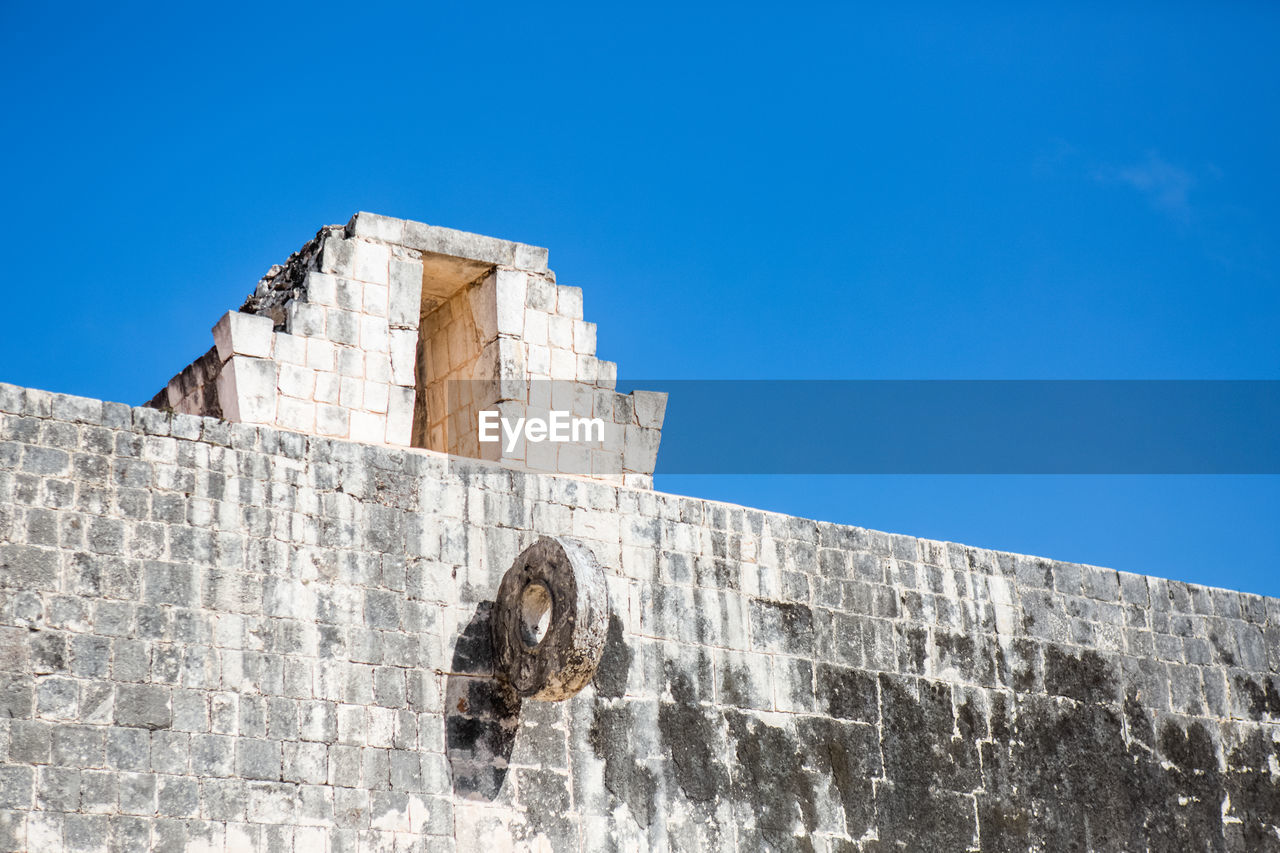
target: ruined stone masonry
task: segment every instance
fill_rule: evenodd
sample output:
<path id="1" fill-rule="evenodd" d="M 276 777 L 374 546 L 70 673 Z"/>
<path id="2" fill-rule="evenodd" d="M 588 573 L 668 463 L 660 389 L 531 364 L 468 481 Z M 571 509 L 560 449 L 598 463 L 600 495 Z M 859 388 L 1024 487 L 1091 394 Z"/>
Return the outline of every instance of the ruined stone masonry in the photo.
<path id="1" fill-rule="evenodd" d="M 486 458 L 532 470 L 592 476 L 640 486 L 651 485 L 666 397 L 648 392 L 616 393 L 617 364 L 596 358 L 596 324 L 584 322 L 582 289 L 557 284 L 546 249 L 360 212 L 346 226 L 327 226 L 282 266 L 272 267 L 239 311 L 227 312 L 213 328 L 214 347 L 177 375 L 148 405 L 179 413 L 220 416 L 234 422 L 273 425 L 298 432 L 392 446 L 427 448 L 472 458 Z M 515 449 L 477 442 L 477 414 L 487 408 L 509 415 L 546 413 L 553 408 L 609 422 L 604 437 L 591 448 L 520 443 Z"/>
<path id="2" fill-rule="evenodd" d="M 214 346 L 142 409 L 0 384 L 0 851 L 820 851 L 1280 851 L 1280 600 L 1103 569 L 829 524 L 651 491 L 662 395 L 617 395 L 613 365 L 595 359 L 594 327 L 581 320 L 581 291 L 556 284 L 541 249 L 361 213 L 346 227 L 327 228 L 214 327 Z M 523 698 L 495 668 L 492 615 L 502 578 L 550 540 L 599 564 L 608 593 L 603 646 L 591 683 L 562 701 Z M 486 404 L 532 407 L 530 378 L 590 384 L 617 428 L 596 469 L 523 453 L 482 459 L 465 417 Z M 482 388 L 468 398 L 446 391 L 456 377 Z"/>

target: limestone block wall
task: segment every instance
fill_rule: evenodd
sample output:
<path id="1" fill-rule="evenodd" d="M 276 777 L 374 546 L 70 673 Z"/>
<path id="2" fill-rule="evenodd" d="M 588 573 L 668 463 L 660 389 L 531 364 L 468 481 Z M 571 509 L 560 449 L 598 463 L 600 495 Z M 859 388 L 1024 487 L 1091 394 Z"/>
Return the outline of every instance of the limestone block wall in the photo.
<path id="1" fill-rule="evenodd" d="M 303 433 L 392 446 L 416 446 L 538 470 L 597 477 L 638 486 L 651 486 L 665 403 L 651 393 L 638 408 L 633 395 L 616 393 L 617 365 L 596 358 L 596 327 L 583 320 L 583 290 L 556 284 L 546 249 L 368 213 L 357 213 L 346 226 L 327 226 L 283 265 L 272 268 L 240 310 L 226 313 L 213 328 L 215 348 L 175 377 L 148 405 L 184 414 L 213 415 L 235 422 L 269 425 Z M 477 415 L 484 408 L 514 416 L 547 414 L 555 384 L 572 390 L 554 395 L 573 416 L 602 418 L 608 425 L 604 439 L 567 449 L 478 442 Z"/>
<path id="2" fill-rule="evenodd" d="M 536 474 L 424 450 L 380 446 L 0 386 L 0 850 L 500 851 L 504 850 L 1151 851 L 1280 849 L 1280 600 L 1091 567 L 816 522 L 579 478 Z M 604 657 L 593 683 L 567 702 L 516 702 L 493 681 L 488 615 L 500 578 L 523 547 L 542 534 L 576 537 L 606 566 L 612 611 Z"/>
<path id="3" fill-rule="evenodd" d="M 173 378 L 165 389 L 157 394 L 147 405 L 177 412 L 222 417 L 223 413 L 218 393 L 218 379 L 224 363 L 215 346 Z"/>

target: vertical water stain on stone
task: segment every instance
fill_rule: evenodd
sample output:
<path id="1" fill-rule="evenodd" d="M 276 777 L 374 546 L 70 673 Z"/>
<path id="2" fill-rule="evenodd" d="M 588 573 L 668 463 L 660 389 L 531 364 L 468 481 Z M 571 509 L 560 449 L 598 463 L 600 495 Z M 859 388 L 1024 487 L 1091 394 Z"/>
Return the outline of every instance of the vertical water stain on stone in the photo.
<path id="1" fill-rule="evenodd" d="M 672 701 L 663 703 L 658 720 L 677 786 L 691 805 L 709 810 L 716 799 L 733 801 L 740 849 L 812 851 L 822 835 L 826 849 L 963 851 L 977 844 L 984 851 L 1067 850 L 1093 851 L 1274 850 L 1280 823 L 1280 789 L 1266 768 L 1280 757 L 1280 746 L 1257 729 L 1221 758 L 1215 732 L 1202 721 L 1154 715 L 1129 690 L 1121 703 L 1109 698 L 1119 689 L 1118 675 L 1099 657 L 1048 647 L 1045 679 L 1060 695 L 985 694 L 976 688 L 958 689 L 944 682 L 883 674 L 868 687 L 858 671 L 822 666 L 818 675 L 840 686 L 820 691 L 826 717 L 802 715 L 779 718 L 696 702 L 687 678 L 679 672 L 667 673 Z M 607 759 L 624 770 L 607 772 L 615 793 L 629 803 L 648 802 L 649 786 L 635 787 L 623 753 Z M 630 723 L 620 709 L 598 710 L 593 739 L 627 741 L 621 730 Z M 1224 800 L 1243 820 L 1223 825 Z M 716 750 L 722 731 L 728 742 L 724 763 Z M 832 719 L 842 714 L 871 720 L 865 723 Z M 855 842 L 873 831 L 878 840 Z"/>
<path id="2" fill-rule="evenodd" d="M 1242 823 L 1238 825 L 1238 843 L 1232 849 L 1280 851 L 1280 842 L 1275 827 L 1280 827 L 1280 780 L 1265 769 L 1280 764 L 1280 743 L 1270 738 L 1261 730 L 1253 730 L 1228 753 L 1226 784 L 1233 812 L 1242 816 Z"/>
<path id="3" fill-rule="evenodd" d="M 609 620 L 605 646 L 594 679 L 598 695 L 605 698 L 620 698 L 625 694 L 631 665 L 633 658 L 633 653 L 626 644 L 621 619 L 615 614 L 611 614 Z"/>
<path id="4" fill-rule="evenodd" d="M 521 703 L 518 695 L 493 677 L 493 657 L 490 626 L 491 603 L 485 602 L 477 607 L 472 618 L 457 640 L 445 692 L 445 743 L 454 794 L 463 797 L 494 801 L 501 794 L 508 772 L 508 764 L 515 742 Z"/>
<path id="5" fill-rule="evenodd" d="M 1254 720 L 1261 720 L 1267 716 L 1280 721 L 1280 690 L 1277 686 L 1280 678 L 1267 678 L 1263 675 L 1261 684 L 1254 678 L 1237 672 L 1233 678 L 1235 690 L 1246 700 L 1246 710 Z"/>
<path id="6" fill-rule="evenodd" d="M 872 726 L 838 722 L 809 716 L 797 721 L 797 736 L 805 751 L 804 766 L 811 769 L 820 780 L 828 776 L 836 790 L 842 810 L 843 831 L 852 838 L 860 838 L 875 824 L 875 815 L 873 780 L 882 774 L 877 732 Z"/>
<path id="7" fill-rule="evenodd" d="M 797 834 L 797 823 L 808 833 L 817 825 L 814 784 L 804 768 L 800 744 L 782 729 L 764 724 L 756 718 L 732 711 L 726 714 L 730 736 L 735 740 L 733 792 L 735 800 L 748 806 L 747 813 L 754 816 L 755 825 L 765 841 L 773 848 L 784 848 Z M 813 849 L 810 844 L 794 849 Z"/>
<path id="8" fill-rule="evenodd" d="M 723 740 L 712 715 L 696 702 L 692 685 L 687 675 L 677 672 L 671 677 L 672 702 L 662 702 L 659 711 L 659 731 L 671 758 L 676 782 L 688 800 L 695 803 L 706 803 L 714 800 L 723 788 L 726 772 L 713 750 Z"/>
<path id="9" fill-rule="evenodd" d="M 1116 686 L 1115 673 L 1104 658 L 1092 650 L 1082 651 L 1078 656 L 1056 645 L 1048 645 L 1045 654 L 1045 690 L 1049 693 L 1067 697 L 1084 702 L 1113 702 L 1116 698 Z"/>
<path id="10" fill-rule="evenodd" d="M 618 800 L 627 804 L 632 816 L 641 827 L 648 827 L 655 811 L 656 782 L 651 771 L 636 759 L 636 750 L 632 734 L 635 729 L 635 722 L 630 707 L 623 703 L 596 701 L 588 741 L 595 755 L 604 761 L 604 783 L 607 790 Z"/>

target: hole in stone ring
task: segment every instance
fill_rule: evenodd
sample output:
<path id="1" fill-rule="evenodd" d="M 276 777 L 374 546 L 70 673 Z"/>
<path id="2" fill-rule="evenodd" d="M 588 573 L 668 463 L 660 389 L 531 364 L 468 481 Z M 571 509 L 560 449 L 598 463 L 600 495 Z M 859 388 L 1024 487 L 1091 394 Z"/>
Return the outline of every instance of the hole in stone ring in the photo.
<path id="1" fill-rule="evenodd" d="M 520 613 L 521 633 L 522 640 L 528 648 L 535 648 L 546 635 L 550 620 L 553 603 L 551 593 L 547 586 L 540 582 L 532 582 L 525 587 L 521 595 Z"/>

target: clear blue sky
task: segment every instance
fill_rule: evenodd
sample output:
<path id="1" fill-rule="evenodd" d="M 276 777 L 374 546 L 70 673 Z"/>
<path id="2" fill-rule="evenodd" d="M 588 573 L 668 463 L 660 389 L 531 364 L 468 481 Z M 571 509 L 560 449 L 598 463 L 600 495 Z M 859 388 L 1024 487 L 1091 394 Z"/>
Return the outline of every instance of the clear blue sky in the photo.
<path id="1" fill-rule="evenodd" d="M 561 282 L 584 287 L 587 316 L 600 324 L 599 350 L 628 376 L 681 378 L 1280 379 L 1280 159 L 1280 8 L 1273 4 L 995 6 L 953 12 L 944 5 L 875 10 L 836 5 L 540 4 L 33 4 L 0 0 L 0 145 L 7 232 L 0 330 L 0 380 L 140 404 L 210 344 L 209 326 L 320 226 L 369 210 L 548 246 Z M 867 526 L 1280 595 L 1280 483 L 1276 477 L 879 477 L 665 477 L 660 488 Z"/>

